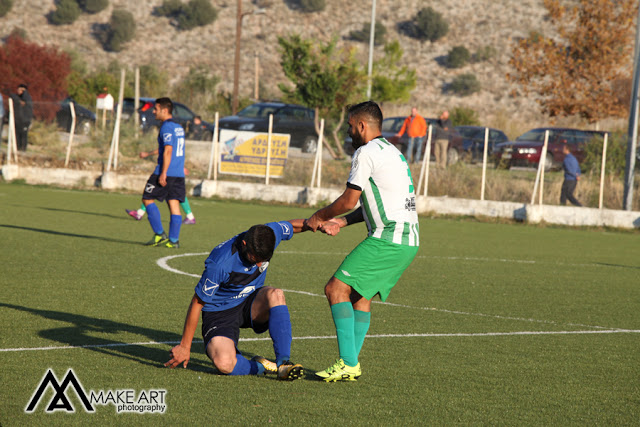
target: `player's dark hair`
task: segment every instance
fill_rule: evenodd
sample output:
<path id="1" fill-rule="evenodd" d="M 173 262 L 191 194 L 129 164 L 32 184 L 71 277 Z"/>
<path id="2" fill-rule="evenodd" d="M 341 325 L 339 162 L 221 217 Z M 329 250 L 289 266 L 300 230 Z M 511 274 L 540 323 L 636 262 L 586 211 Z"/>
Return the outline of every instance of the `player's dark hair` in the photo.
<path id="1" fill-rule="evenodd" d="M 375 125 L 381 129 L 382 125 L 383 117 L 382 111 L 376 102 L 372 101 L 368 101 L 357 104 L 349 106 L 348 109 L 348 117 L 354 117 L 357 119 L 363 119 Z"/>
<path id="2" fill-rule="evenodd" d="M 162 97 L 155 100 L 155 103 L 159 105 L 161 109 L 167 109 L 170 114 L 172 114 L 173 108 L 173 103 L 171 99 L 167 97 Z"/>
<path id="3" fill-rule="evenodd" d="M 251 254 L 256 258 L 256 262 L 262 262 L 270 260 L 274 251 L 276 240 L 274 231 L 269 227 L 265 225 L 254 225 L 245 233 L 244 237 L 247 252 Z"/>

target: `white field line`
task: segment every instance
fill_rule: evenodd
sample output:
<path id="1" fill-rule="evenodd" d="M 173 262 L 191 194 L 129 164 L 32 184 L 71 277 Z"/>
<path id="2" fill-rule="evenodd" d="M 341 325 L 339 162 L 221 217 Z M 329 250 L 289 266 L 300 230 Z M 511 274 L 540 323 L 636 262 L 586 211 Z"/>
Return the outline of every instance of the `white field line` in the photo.
<path id="1" fill-rule="evenodd" d="M 428 307 L 419 307 L 380 301 L 373 301 L 374 304 L 384 305 L 409 309 L 423 310 L 460 315 L 491 318 L 503 320 L 510 320 L 544 324 L 559 325 L 606 330 L 613 330 L 626 331 L 623 329 L 602 326 L 573 323 L 560 322 L 548 320 L 542 320 L 530 318 L 526 318 L 478 313 L 460 311 Z M 197 256 L 208 255 L 208 253 L 188 253 L 164 257 L 156 262 L 162 268 L 173 273 L 195 277 L 200 277 L 200 275 L 189 273 L 173 268 L 168 265 L 168 261 L 175 258 L 190 256 Z M 326 298 L 326 296 L 305 291 L 282 289 L 286 292 L 295 293 L 309 296 Z M 502 262 L 518 262 L 535 263 L 535 261 L 525 261 L 479 258 L 471 259 L 485 261 L 490 260 Z M 325 254 L 334 254 L 326 252 L 294 252 L 280 251 L 277 253 L 294 254 L 312 254 L 316 255 Z M 464 258 L 435 257 L 434 257 L 432 258 L 462 259 Z M 468 257 L 463 259 L 469 260 Z"/>
<path id="2" fill-rule="evenodd" d="M 413 333 L 409 334 L 383 334 L 367 335 L 367 338 L 417 338 L 464 337 L 485 337 L 541 335 L 573 335 L 596 334 L 635 333 L 640 333 L 640 330 L 631 330 L 613 329 L 611 330 L 591 330 L 569 331 L 526 331 L 504 332 L 470 333 L 427 333 L 417 334 Z M 57 346 L 22 348 L 0 348 L 0 352 L 15 352 L 38 351 L 62 350 L 77 349 L 110 348 L 137 346 L 170 345 L 177 345 L 181 341 L 149 341 L 145 342 L 125 343 L 116 343 L 89 345 L 67 346 Z M 293 337 L 293 340 L 313 340 L 336 339 L 336 335 L 329 335 L 327 336 L 311 336 Z M 271 337 L 258 337 L 254 338 L 240 338 L 239 342 L 267 341 L 271 341 Z M 202 343 L 202 340 L 194 340 L 193 343 Z"/>

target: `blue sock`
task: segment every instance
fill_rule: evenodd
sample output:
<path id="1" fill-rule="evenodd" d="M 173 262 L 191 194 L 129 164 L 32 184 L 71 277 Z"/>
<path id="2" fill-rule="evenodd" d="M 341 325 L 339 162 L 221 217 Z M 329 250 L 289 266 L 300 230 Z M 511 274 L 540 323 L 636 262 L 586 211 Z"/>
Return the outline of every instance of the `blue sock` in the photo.
<path id="1" fill-rule="evenodd" d="M 147 213 L 149 222 L 155 234 L 162 234 L 164 231 L 162 224 L 160 212 L 156 204 L 152 203 L 147 206 Z"/>
<path id="2" fill-rule="evenodd" d="M 182 222 L 182 215 L 171 215 L 170 219 L 169 236 L 170 241 L 174 242 L 178 242 L 179 238 L 180 230 Z"/>
<path id="3" fill-rule="evenodd" d="M 289 360 L 290 356 L 292 337 L 292 330 L 288 308 L 285 304 L 280 306 L 272 307 L 269 312 L 269 320 L 268 322 L 269 332 L 273 342 L 273 346 L 276 359 L 276 363 L 279 367 L 282 362 Z"/>
<path id="4" fill-rule="evenodd" d="M 235 376 L 246 375 L 260 375 L 264 373 L 264 369 L 263 365 L 254 361 L 247 359 L 240 354 L 236 354 L 237 360 L 233 370 L 229 375 Z"/>
<path id="5" fill-rule="evenodd" d="M 358 310 L 354 310 L 354 321 L 355 319 L 354 328 L 355 344 L 356 350 L 356 354 L 359 355 L 364 342 L 365 337 L 370 325 L 371 313 Z"/>
<path id="6" fill-rule="evenodd" d="M 355 367 L 358 363 L 358 359 L 356 349 L 354 327 L 354 311 L 351 302 L 342 302 L 331 306 L 331 310 L 336 330 L 340 356 L 346 365 Z"/>

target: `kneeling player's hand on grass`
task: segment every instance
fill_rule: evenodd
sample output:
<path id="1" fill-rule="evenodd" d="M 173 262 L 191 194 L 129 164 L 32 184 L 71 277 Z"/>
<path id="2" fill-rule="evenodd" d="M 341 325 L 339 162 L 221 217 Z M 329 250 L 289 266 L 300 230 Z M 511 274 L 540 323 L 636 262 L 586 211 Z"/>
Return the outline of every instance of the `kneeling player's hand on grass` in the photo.
<path id="1" fill-rule="evenodd" d="M 185 348 L 180 345 L 176 345 L 170 352 L 171 359 L 163 365 L 166 367 L 175 368 L 181 363 L 183 363 L 183 367 L 186 368 L 190 358 L 190 350 Z"/>
<path id="2" fill-rule="evenodd" d="M 336 221 L 332 220 L 328 220 L 330 221 L 325 222 L 320 228 L 321 231 L 326 234 L 332 236 L 334 236 L 338 234 L 340 230 L 340 224 Z"/>

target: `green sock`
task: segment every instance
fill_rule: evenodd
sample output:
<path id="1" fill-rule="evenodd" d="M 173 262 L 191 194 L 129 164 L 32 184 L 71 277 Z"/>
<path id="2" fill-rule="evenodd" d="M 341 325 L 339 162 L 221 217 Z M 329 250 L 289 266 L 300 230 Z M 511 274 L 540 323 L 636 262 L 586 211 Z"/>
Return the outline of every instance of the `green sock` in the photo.
<path id="1" fill-rule="evenodd" d="M 351 366 L 356 366 L 358 363 L 354 333 L 354 312 L 353 307 L 350 302 L 342 302 L 331 306 L 332 315 L 336 329 L 340 356 L 346 365 Z"/>
<path id="2" fill-rule="evenodd" d="M 141 210 L 146 212 L 146 205 L 145 207 L 144 203 L 141 203 L 140 211 Z"/>
<path id="3" fill-rule="evenodd" d="M 186 196 L 184 202 L 180 203 L 180 205 L 182 208 L 186 216 L 192 213 L 189 202 Z"/>
<path id="4" fill-rule="evenodd" d="M 354 310 L 354 317 L 355 321 L 354 326 L 354 330 L 355 344 L 356 354 L 359 355 L 364 342 L 365 337 L 370 325 L 371 313 L 358 310 Z"/>

